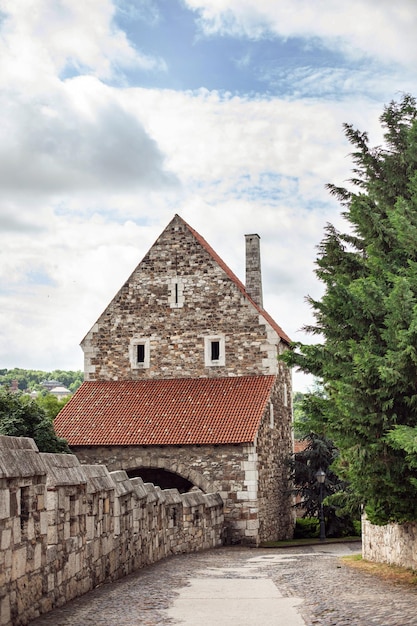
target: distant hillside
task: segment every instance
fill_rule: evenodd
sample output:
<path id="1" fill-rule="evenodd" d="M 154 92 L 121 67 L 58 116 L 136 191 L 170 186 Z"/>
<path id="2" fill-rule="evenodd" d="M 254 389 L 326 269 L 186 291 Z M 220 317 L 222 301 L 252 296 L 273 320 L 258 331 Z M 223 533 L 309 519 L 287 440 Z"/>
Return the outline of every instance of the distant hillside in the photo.
<path id="1" fill-rule="evenodd" d="M 13 380 L 17 380 L 19 389 L 23 391 L 42 390 L 42 382 L 50 380 L 55 380 L 57 381 L 74 393 L 83 382 L 84 376 L 82 370 L 74 371 L 54 370 L 50 372 L 35 370 L 29 370 L 18 368 L 12 369 L 0 369 L 0 385 L 6 385 L 10 386 Z"/>

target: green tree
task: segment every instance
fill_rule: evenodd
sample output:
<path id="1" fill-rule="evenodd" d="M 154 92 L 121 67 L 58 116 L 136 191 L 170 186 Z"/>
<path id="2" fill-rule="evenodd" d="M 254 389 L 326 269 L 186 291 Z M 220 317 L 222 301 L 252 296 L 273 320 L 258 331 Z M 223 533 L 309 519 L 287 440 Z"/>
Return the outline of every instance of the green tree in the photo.
<path id="1" fill-rule="evenodd" d="M 59 412 L 67 403 L 70 400 L 71 396 L 68 396 L 61 399 L 56 398 L 53 394 L 47 393 L 43 393 L 45 394 L 40 394 L 35 398 L 35 402 L 44 410 L 47 416 L 50 420 L 52 422 L 55 418 Z"/>
<path id="2" fill-rule="evenodd" d="M 30 437 L 34 439 L 38 447 L 41 452 L 70 452 L 66 440 L 57 437 L 53 427 L 52 421 L 47 415 L 44 409 L 34 400 L 27 395 L 19 393 L 13 393 L 6 388 L 0 388 L 0 434 L 4 435 L 22 437 Z"/>
<path id="3" fill-rule="evenodd" d="M 304 444 L 304 448 L 294 454 L 291 464 L 292 476 L 294 487 L 293 492 L 296 497 L 296 507 L 304 511 L 303 517 L 315 517 L 319 516 L 320 496 L 320 488 L 316 478 L 316 472 L 321 469 L 325 471 L 326 477 L 323 487 L 324 505 L 324 513 L 327 536 L 343 536 L 355 534 L 354 524 L 353 520 L 360 520 L 360 504 L 353 495 L 347 482 L 339 477 L 335 470 L 339 457 L 339 451 L 331 439 L 326 436 L 326 424 L 325 413 L 327 409 L 327 399 L 323 386 L 316 381 L 312 390 L 304 394 L 300 393 L 294 394 L 293 404 L 294 408 L 294 426 L 296 438 Z"/>
<path id="4" fill-rule="evenodd" d="M 348 481 L 363 503 L 372 522 L 381 524 L 391 521 L 417 520 L 417 473 L 411 459 L 409 430 L 404 436 L 403 426 L 415 430 L 417 419 L 417 112 L 415 99 L 406 94 L 399 103 L 393 102 L 385 108 L 380 120 L 384 133 L 384 145 L 371 148 L 366 135 L 345 124 L 345 133 L 353 148 L 353 165 L 352 190 L 329 185 L 330 191 L 342 204 L 348 231 L 341 233 L 329 224 L 319 248 L 316 273 L 326 288 L 321 300 L 309 299 L 316 321 L 306 329 L 321 341 L 313 345 L 295 344 L 284 360 L 322 379 L 327 397 L 326 408 L 323 412 L 323 428 L 341 451 L 337 465 L 340 476 Z"/>
<path id="5" fill-rule="evenodd" d="M 352 518 L 349 511 L 339 506 L 340 498 L 334 503 L 332 499 L 335 495 L 339 496 L 342 492 L 346 492 L 348 486 L 345 481 L 341 480 L 332 469 L 333 465 L 340 453 L 332 441 L 311 431 L 301 439 L 305 445 L 304 449 L 295 453 L 292 464 L 294 487 L 293 492 L 297 499 L 296 507 L 304 510 L 303 518 L 320 516 L 320 486 L 317 481 L 316 474 L 318 470 L 324 470 L 326 474 L 325 482 L 322 487 L 323 491 L 324 504 L 323 509 L 326 528 L 326 536 L 330 537 L 351 535 L 355 534 Z"/>
<path id="6" fill-rule="evenodd" d="M 19 389 L 23 391 L 30 390 L 34 390 L 41 391 L 43 388 L 41 383 L 46 380 L 57 380 L 60 382 L 74 393 L 83 382 L 83 374 L 81 370 L 73 371 L 55 370 L 51 372 L 47 372 L 39 370 L 27 370 L 19 368 L 11 369 L 0 369 L 0 385 L 10 386 L 13 380 L 17 380 Z"/>

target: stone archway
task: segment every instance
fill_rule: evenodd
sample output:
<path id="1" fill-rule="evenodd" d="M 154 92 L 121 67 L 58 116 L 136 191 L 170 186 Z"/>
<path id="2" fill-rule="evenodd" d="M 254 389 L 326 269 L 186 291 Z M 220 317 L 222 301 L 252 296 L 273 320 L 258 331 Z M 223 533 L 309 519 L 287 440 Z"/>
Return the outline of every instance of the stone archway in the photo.
<path id="1" fill-rule="evenodd" d="M 142 467 L 127 471 L 129 478 L 140 477 L 146 483 L 151 483 L 159 487 L 163 490 L 168 489 L 177 489 L 181 493 L 185 493 L 191 490 L 195 486 L 192 482 L 176 473 L 171 472 L 162 468 L 156 467 Z"/>
<path id="2" fill-rule="evenodd" d="M 200 472 L 186 464 L 165 456 L 146 455 L 141 458 L 142 463 L 134 463 L 124 464 L 123 468 L 130 477 L 140 476 L 146 482 L 150 482 L 161 487 L 162 489 L 173 488 L 177 488 L 179 492 L 189 491 L 194 487 L 196 487 L 205 493 L 212 493 L 217 491 L 215 485 L 201 474 Z"/>

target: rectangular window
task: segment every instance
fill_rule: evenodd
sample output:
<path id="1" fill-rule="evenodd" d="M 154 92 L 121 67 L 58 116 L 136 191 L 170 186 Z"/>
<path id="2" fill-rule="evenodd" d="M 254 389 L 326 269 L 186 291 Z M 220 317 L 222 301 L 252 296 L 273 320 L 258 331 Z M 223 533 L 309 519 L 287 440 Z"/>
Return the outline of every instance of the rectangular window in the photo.
<path id="1" fill-rule="evenodd" d="M 216 341 L 216 340 L 211 342 L 211 360 L 214 361 L 218 361 L 220 356 L 220 345 L 219 341 Z"/>
<path id="2" fill-rule="evenodd" d="M 148 338 L 135 337 L 131 339 L 129 347 L 129 356 L 130 364 L 132 369 L 144 369 L 149 368 L 150 364 L 150 342 Z"/>
<path id="3" fill-rule="evenodd" d="M 137 360 L 138 364 L 143 364 L 145 361 L 145 345 L 143 344 L 137 344 Z"/>
<path id="4" fill-rule="evenodd" d="M 217 336 L 210 336 L 204 337 L 204 350 L 205 366 L 225 366 L 225 338 L 222 334 Z"/>

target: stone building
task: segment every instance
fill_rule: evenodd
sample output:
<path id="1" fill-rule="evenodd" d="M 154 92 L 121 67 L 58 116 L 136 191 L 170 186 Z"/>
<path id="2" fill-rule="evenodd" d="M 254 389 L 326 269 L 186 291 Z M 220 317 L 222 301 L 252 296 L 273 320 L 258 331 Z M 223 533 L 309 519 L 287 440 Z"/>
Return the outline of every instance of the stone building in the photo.
<path id="1" fill-rule="evenodd" d="M 289 337 L 263 309 L 259 235 L 246 235 L 246 288 L 201 236 L 177 214 L 168 225 L 82 341 L 85 361 L 85 382 L 56 418 L 55 427 L 58 434 L 67 439 L 72 450 L 83 463 L 104 463 L 110 471 L 123 469 L 131 476 L 138 476 L 163 488 L 175 487 L 184 492 L 196 486 L 206 493 L 219 492 L 224 502 L 226 541 L 254 543 L 291 536 L 294 522 L 288 489 L 286 460 L 292 451 L 291 404 L 291 376 L 287 367 L 276 357 L 289 347 Z"/>

